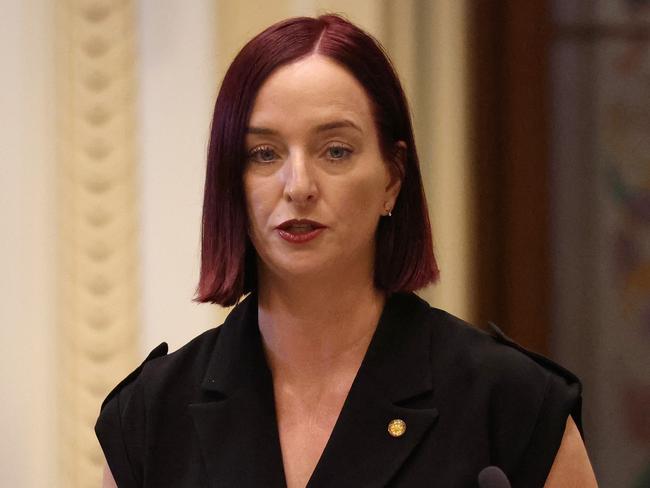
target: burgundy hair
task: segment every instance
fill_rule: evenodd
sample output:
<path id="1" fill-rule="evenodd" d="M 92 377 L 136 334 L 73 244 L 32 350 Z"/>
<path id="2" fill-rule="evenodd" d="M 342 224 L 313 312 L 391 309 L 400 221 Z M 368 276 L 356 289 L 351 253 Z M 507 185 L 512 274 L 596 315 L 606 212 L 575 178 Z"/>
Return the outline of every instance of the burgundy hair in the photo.
<path id="1" fill-rule="evenodd" d="M 247 234 L 247 220 L 243 182 L 243 171 L 246 159 L 245 148 L 245 133 L 256 95 L 261 86 L 273 71 L 282 66 L 314 53 L 329 57 L 347 69 L 363 86 L 372 104 L 382 155 L 402 176 L 401 190 L 390 217 L 380 218 L 376 236 L 375 286 L 389 293 L 417 290 L 437 280 L 439 273 L 433 250 L 429 219 L 407 102 L 396 73 L 378 41 L 342 17 L 334 15 L 323 15 L 317 18 L 301 17 L 287 19 L 271 26 L 249 41 L 238 54 L 227 71 L 216 101 L 209 144 L 203 206 L 201 270 L 195 301 L 215 303 L 226 306 L 235 304 L 241 296 L 257 288 L 256 253 Z M 396 154 L 396 143 L 401 140 L 407 144 L 405 154 Z"/>

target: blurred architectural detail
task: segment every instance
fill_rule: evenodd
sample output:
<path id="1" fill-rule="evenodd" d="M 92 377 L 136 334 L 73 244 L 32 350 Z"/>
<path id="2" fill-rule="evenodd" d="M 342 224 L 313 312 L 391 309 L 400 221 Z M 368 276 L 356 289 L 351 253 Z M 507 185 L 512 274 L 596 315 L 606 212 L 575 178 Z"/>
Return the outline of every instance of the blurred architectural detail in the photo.
<path id="1" fill-rule="evenodd" d="M 100 483 L 103 459 L 93 428 L 101 402 L 111 388 L 132 369 L 138 349 L 137 345 L 138 317 L 136 173 L 134 97 L 134 38 L 132 1 L 68 0 L 59 4 L 57 32 L 58 42 L 58 74 L 59 210 L 61 234 L 59 259 L 60 359 L 62 487 L 97 487 Z"/>
<path id="2" fill-rule="evenodd" d="M 553 57 L 554 112 L 553 117 L 553 174 L 555 190 L 555 350 L 563 362 L 581 374 L 585 382 L 587 437 L 600 485 L 633 488 L 650 487 L 650 109 L 650 0 L 624 0 L 574 1 L 555 0 L 554 4 L 555 30 Z"/>

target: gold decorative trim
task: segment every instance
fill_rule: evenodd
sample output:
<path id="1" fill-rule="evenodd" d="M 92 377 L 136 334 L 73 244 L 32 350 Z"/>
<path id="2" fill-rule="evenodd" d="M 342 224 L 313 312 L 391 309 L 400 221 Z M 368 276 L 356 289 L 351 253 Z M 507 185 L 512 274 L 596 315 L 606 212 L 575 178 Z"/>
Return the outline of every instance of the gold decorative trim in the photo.
<path id="1" fill-rule="evenodd" d="M 58 51 L 58 129 L 60 189 L 59 209 L 61 245 L 59 272 L 60 348 L 61 421 L 62 485 L 68 487 L 99 486 L 104 459 L 93 431 L 101 402 L 111 388 L 134 367 L 137 351 L 139 289 L 137 267 L 137 207 L 134 95 L 135 85 L 134 1 L 126 0 L 67 0 L 59 4 L 57 29 Z"/>

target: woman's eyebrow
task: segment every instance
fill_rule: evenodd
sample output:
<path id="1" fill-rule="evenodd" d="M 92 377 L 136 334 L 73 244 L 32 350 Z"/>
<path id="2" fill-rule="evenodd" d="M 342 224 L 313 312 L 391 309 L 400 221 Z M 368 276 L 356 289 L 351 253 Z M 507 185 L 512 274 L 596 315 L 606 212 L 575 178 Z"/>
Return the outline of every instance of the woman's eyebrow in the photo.
<path id="1" fill-rule="evenodd" d="M 245 133 L 250 134 L 271 135 L 276 135 L 279 133 L 278 132 L 270 128 L 258 127 L 248 126 Z"/>
<path id="2" fill-rule="evenodd" d="M 341 120 L 338 120 L 317 125 L 312 132 L 322 132 L 339 128 L 352 128 L 363 134 L 363 131 L 355 123 L 348 119 Z M 273 135 L 278 135 L 278 131 L 269 128 L 249 126 L 246 130 L 246 134 Z"/>
<path id="3" fill-rule="evenodd" d="M 355 123 L 348 119 L 342 119 L 344 120 L 339 120 L 322 124 L 315 127 L 314 132 L 321 132 L 334 129 L 341 128 L 345 128 L 347 127 L 352 128 L 362 133 L 363 132 Z"/>

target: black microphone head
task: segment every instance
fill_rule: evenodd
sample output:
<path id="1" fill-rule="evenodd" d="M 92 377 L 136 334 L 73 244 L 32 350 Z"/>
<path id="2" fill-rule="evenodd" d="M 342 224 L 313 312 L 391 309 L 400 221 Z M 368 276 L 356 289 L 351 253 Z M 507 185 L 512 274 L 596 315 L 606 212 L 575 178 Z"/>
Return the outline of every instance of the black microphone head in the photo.
<path id="1" fill-rule="evenodd" d="M 504 472 L 496 466 L 489 466 L 480 471 L 478 478 L 479 488 L 511 488 L 511 485 Z"/>

